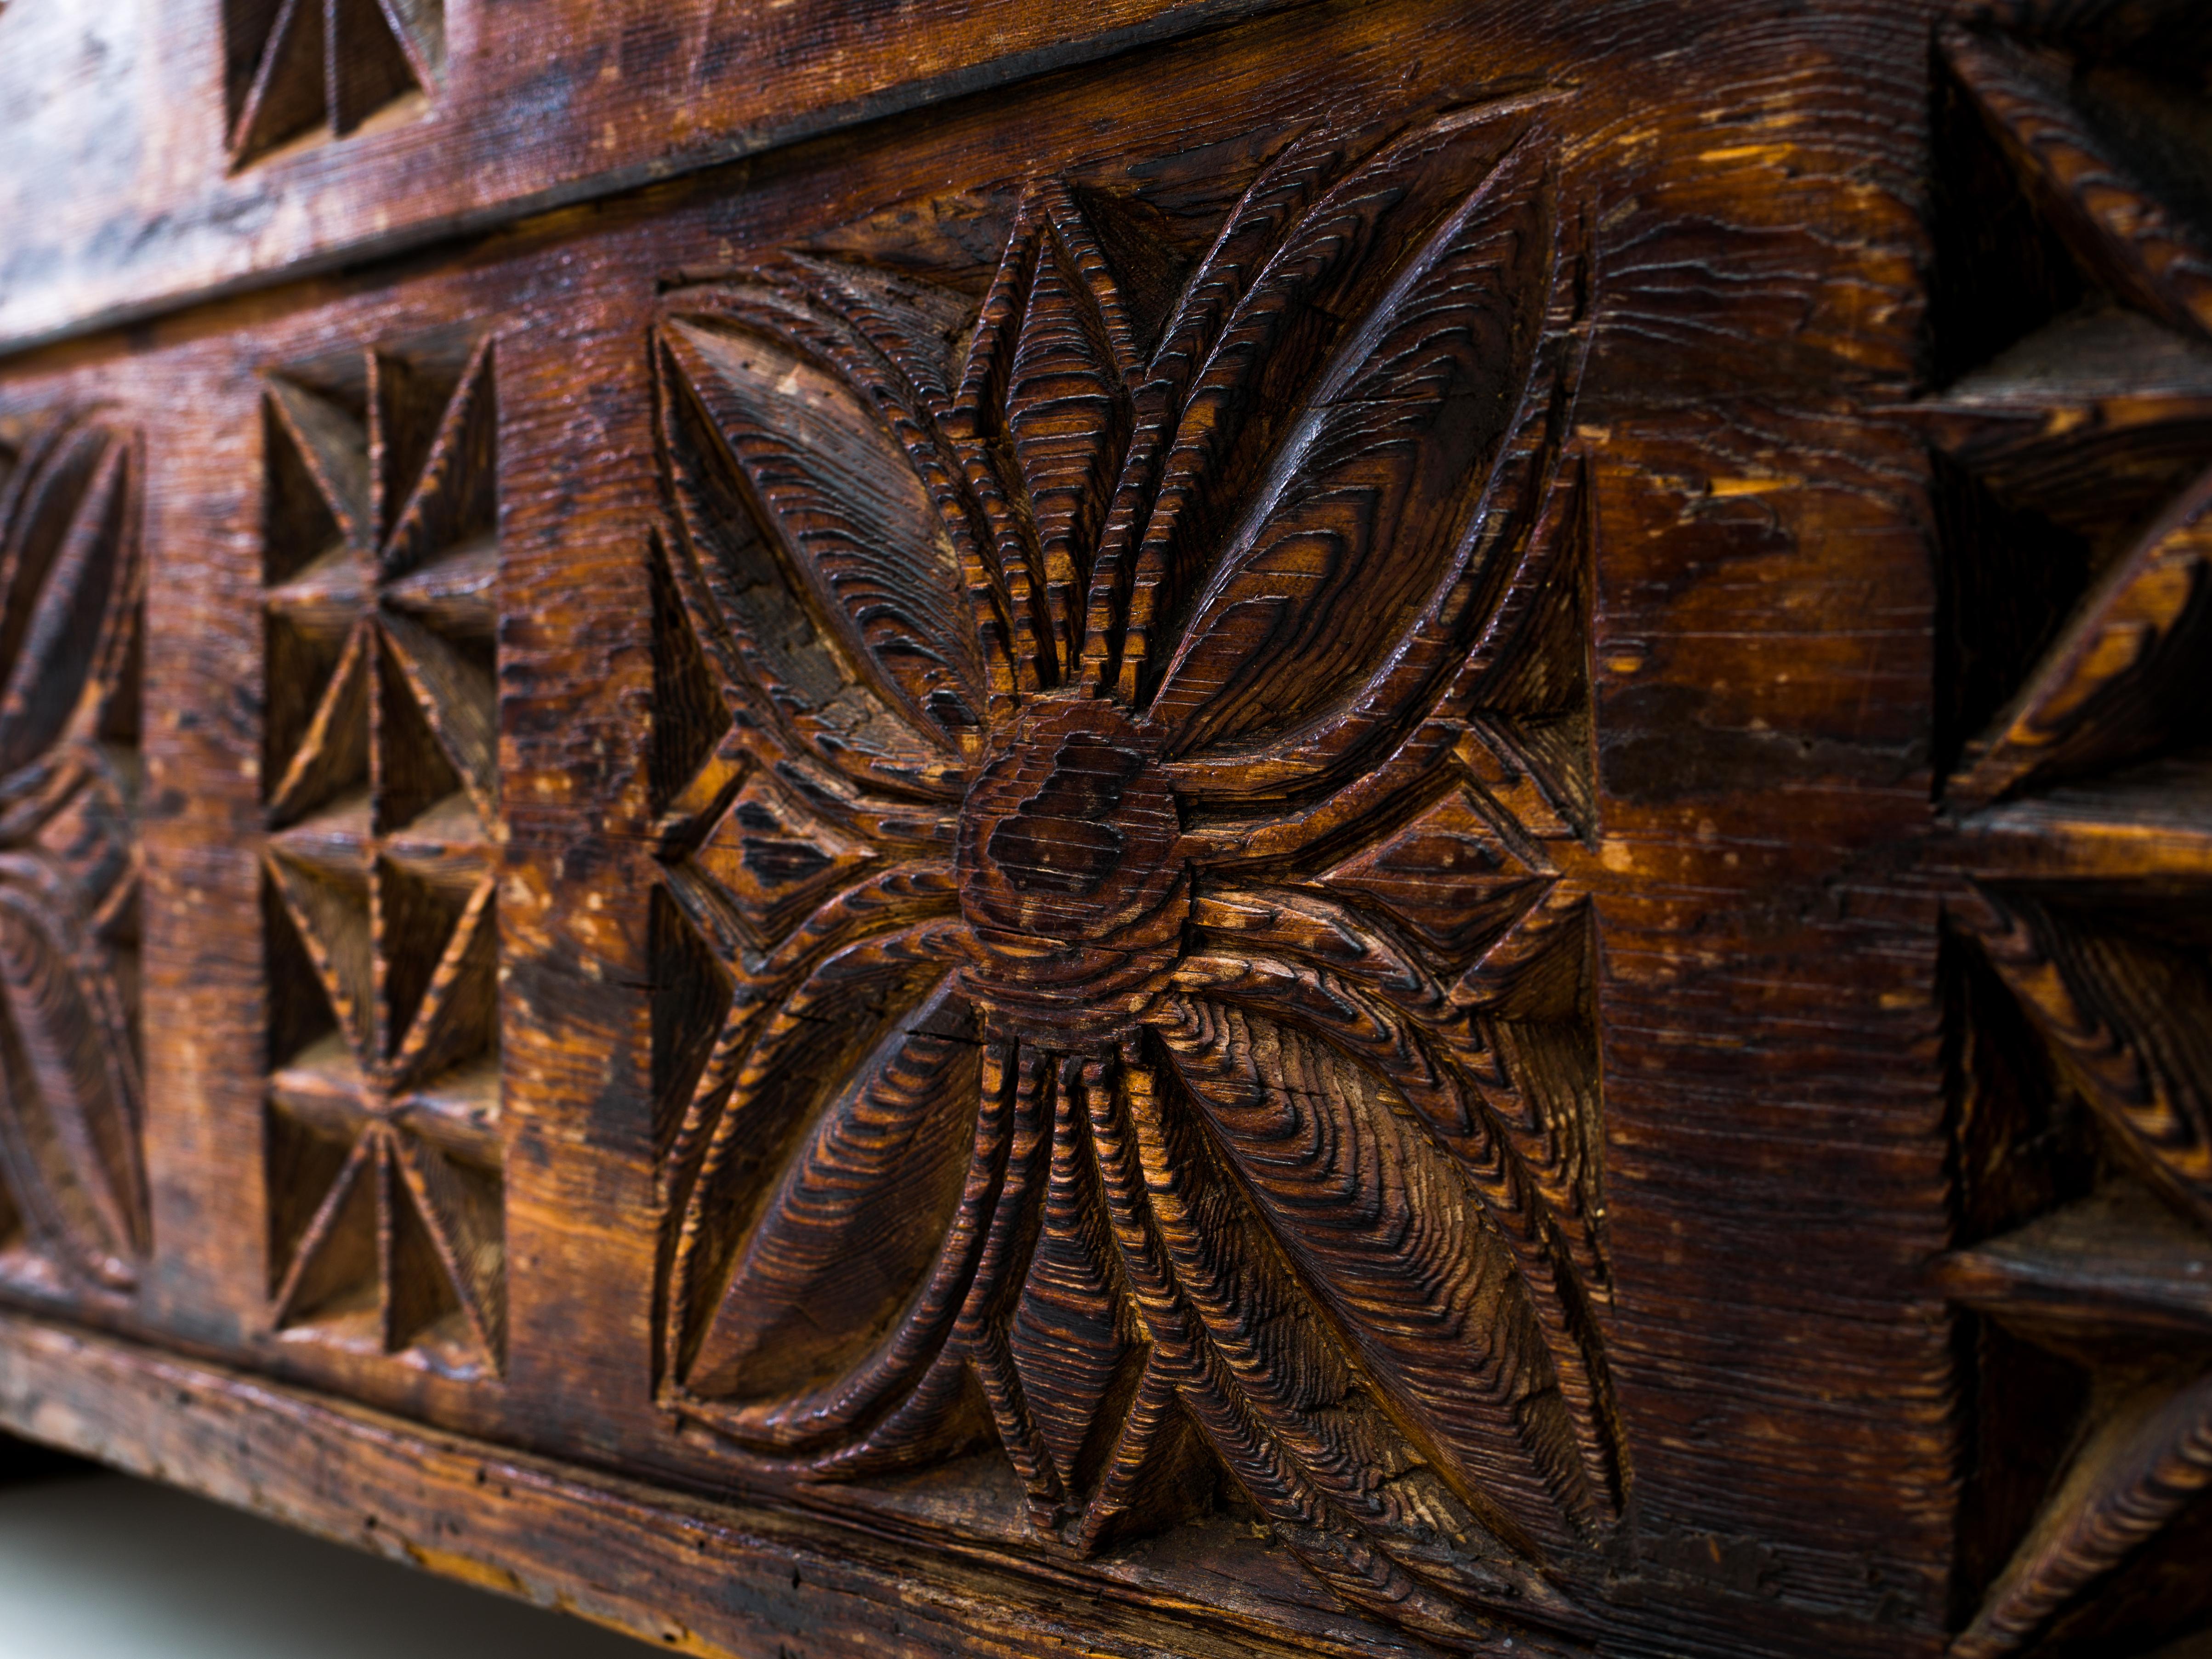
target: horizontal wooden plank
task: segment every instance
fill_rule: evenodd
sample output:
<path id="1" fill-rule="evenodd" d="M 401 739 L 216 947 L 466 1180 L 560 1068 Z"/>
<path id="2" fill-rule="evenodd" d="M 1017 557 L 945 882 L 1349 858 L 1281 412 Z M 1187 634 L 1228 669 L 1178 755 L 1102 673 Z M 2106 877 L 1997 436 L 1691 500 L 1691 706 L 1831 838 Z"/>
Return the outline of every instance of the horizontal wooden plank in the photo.
<path id="1" fill-rule="evenodd" d="M 1047 1570 L 1017 1576 L 791 1514 L 708 1502 L 456 1437 L 214 1366 L 15 1315 L 0 1314 L 0 1430 L 156 1480 L 300 1529 L 617 1629 L 670 1650 L 701 1656 L 911 1656 L 1187 1655 L 1197 1659 L 1288 1659 L 1292 1654 L 1399 1652 L 1305 1633 L 1294 1646 L 1206 1628 L 1205 1610 L 1152 1595 L 1150 1611 L 1117 1606 Z"/>
<path id="2" fill-rule="evenodd" d="M 339 137 L 331 119 L 271 144 L 239 143 L 258 39 L 225 40 L 222 15 L 256 9 L 136 1 L 100 9 L 9 6 L 0 21 L 0 219 L 11 231 L 0 258 L 0 352 L 137 319 L 307 271 L 326 270 L 659 179 L 1279 7 L 1285 0 L 1099 0 L 1072 10 L 1006 0 L 919 0 L 887 15 L 870 0 L 732 7 L 706 1 L 453 7 L 424 49 L 426 90 L 405 94 Z"/>

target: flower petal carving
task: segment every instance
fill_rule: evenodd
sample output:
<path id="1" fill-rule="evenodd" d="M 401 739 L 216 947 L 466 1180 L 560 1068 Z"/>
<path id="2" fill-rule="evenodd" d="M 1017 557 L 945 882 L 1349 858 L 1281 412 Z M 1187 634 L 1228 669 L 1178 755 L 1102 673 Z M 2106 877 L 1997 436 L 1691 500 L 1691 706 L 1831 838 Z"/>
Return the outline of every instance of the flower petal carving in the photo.
<path id="1" fill-rule="evenodd" d="M 699 1367 L 730 1369 L 737 1350 L 750 1351 L 752 1279 L 769 1287 L 785 1284 L 807 1232 L 788 1232 L 783 1217 L 760 1220 L 745 1194 L 769 1171 L 785 1176 L 786 1199 L 802 1203 L 840 1158 L 864 1161 L 860 1179 L 914 1176 L 926 1194 L 928 1178 L 902 1163 L 891 1142 L 857 1151 L 850 1137 L 896 1133 L 882 1122 L 884 1115 L 941 1109 L 939 1095 L 908 1074 L 957 1062 L 930 1044 L 911 1055 L 910 1018 L 945 981 L 949 967 L 941 927 L 926 923 L 890 933 L 868 933 L 824 953 L 779 1000 L 729 1076 L 711 1060 L 700 1091 L 729 1090 L 738 1103 L 720 1116 L 703 1155 L 685 1222 L 687 1268 L 681 1293 L 699 1302 L 700 1337 L 681 1358 L 687 1376 Z M 950 1109 L 974 1112 L 972 1085 Z M 926 1164 L 935 1151 L 933 1143 L 914 1149 Z"/>
<path id="2" fill-rule="evenodd" d="M 921 745 L 958 752 L 964 737 L 980 725 L 983 706 L 981 672 L 966 617 L 958 555 L 923 485 L 876 415 L 835 371 L 763 333 L 727 331 L 684 319 L 672 324 L 664 337 L 677 373 L 708 422 L 684 422 L 676 429 L 698 444 L 692 465 L 677 472 L 680 497 L 694 506 L 686 524 L 708 529 L 706 544 L 728 558 L 727 526 L 742 520 L 727 507 L 707 518 L 703 492 L 744 490 L 762 504 L 761 526 L 780 540 L 781 569 L 798 574 L 787 591 L 805 597 L 806 620 L 787 625 L 816 630 L 842 667 L 835 685 L 858 676 L 884 707 L 884 715 L 866 721 L 865 732 L 925 777 L 946 762 Z M 727 471 L 719 482 L 699 475 L 719 463 Z"/>
<path id="3" fill-rule="evenodd" d="M 131 1289 L 150 1233 L 140 1143 L 142 1106 L 133 1001 L 138 859 L 134 837 L 137 659 L 142 596 L 133 441 L 98 421 L 66 417 L 35 428 L 19 449 L 0 500 L 0 1187 L 35 1252 L 82 1285 L 112 1292 Z"/>
<path id="4" fill-rule="evenodd" d="M 1365 1371 L 1430 1447 L 1465 1498 L 1496 1506 L 1492 1528 L 1508 1537 L 1565 1542 L 1559 1512 L 1595 1513 L 1577 1458 L 1572 1431 L 1510 1253 L 1474 1219 L 1479 1212 L 1448 1159 L 1410 1122 L 1410 1114 L 1378 1078 L 1298 1030 L 1221 1004 L 1186 997 L 1171 1003 L 1161 1036 L 1177 1072 L 1286 1255 L 1358 1346 Z M 1509 1472 L 1493 1454 L 1499 1444 L 1519 1446 L 1527 1462 Z"/>
<path id="5" fill-rule="evenodd" d="M 890 1027 L 817 1116 L 739 1249 L 716 1314 L 691 1364 L 690 1385 L 706 1395 L 782 1394 L 823 1370 L 846 1370 L 852 1344 L 896 1319 L 933 1259 L 958 1195 L 980 1084 L 972 1017 L 951 986 L 942 983 L 927 1000 Z M 856 1311 L 849 1330 L 823 1329 L 815 1315 L 824 1304 Z"/>
<path id="6" fill-rule="evenodd" d="M 66 426 L 19 464 L 6 510 L 9 530 L 0 572 L 0 788 L 11 799 L 21 789 L 23 770 L 52 752 L 65 735 L 93 736 L 104 703 L 116 689 L 136 626 L 136 542 L 126 524 L 131 493 L 129 446 L 97 423 Z"/>
<path id="7" fill-rule="evenodd" d="M 1361 328 L 1340 345 L 1231 529 L 1152 704 L 1171 757 L 1236 744 L 1329 714 L 1433 602 L 1439 578 L 1468 532 L 1471 510 L 1516 411 L 1512 405 L 1536 340 L 1552 255 L 1539 159 L 1525 149 L 1510 155 L 1419 244 Z"/>
<path id="8" fill-rule="evenodd" d="M 108 976 L 103 952 L 87 935 L 66 888 L 41 862 L 19 855 L 0 855 L 0 1069 L 4 1069 L 5 1102 L 0 1111 L 0 1162 L 42 1245 L 87 1278 L 112 1289 L 130 1287 L 146 1243 L 146 1198 L 139 1146 L 141 1099 L 134 1051 L 123 1007 Z"/>
<path id="9" fill-rule="evenodd" d="M 1569 1592 L 1620 1516 L 1628 1479 L 1601 1336 L 1607 1301 L 1589 939 L 1588 481 L 1567 449 L 1588 307 L 1580 241 L 1534 100 L 1301 135 L 1261 166 L 1207 249 L 1170 256 L 1146 244 L 1142 202 L 1051 179 L 1025 191 L 981 306 L 856 263 L 787 252 L 669 301 L 655 341 L 670 532 L 654 553 L 656 690 L 672 720 L 652 769 L 664 874 L 655 972 L 712 984 L 669 994 L 665 1188 L 674 1213 L 665 1367 L 674 1411 L 817 1480 L 863 1480 L 997 1443 L 1038 1527 L 1095 1551 L 1203 1510 L 1225 1474 L 1312 1572 L 1354 1605 L 1452 1640 L 1480 1628 L 1477 1603 L 1579 1629 Z"/>

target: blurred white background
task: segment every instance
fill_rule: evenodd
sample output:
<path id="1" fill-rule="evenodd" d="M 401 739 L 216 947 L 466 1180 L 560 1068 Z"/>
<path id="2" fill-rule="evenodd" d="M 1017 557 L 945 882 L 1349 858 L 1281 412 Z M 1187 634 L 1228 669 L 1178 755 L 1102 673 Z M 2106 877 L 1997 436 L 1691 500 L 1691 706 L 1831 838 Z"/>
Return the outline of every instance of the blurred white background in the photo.
<path id="1" fill-rule="evenodd" d="M 192 1497 L 77 1464 L 0 1486 L 0 1659 L 636 1659 L 642 1644 L 570 1619 L 440 1579 L 389 1561 L 299 1535 Z"/>

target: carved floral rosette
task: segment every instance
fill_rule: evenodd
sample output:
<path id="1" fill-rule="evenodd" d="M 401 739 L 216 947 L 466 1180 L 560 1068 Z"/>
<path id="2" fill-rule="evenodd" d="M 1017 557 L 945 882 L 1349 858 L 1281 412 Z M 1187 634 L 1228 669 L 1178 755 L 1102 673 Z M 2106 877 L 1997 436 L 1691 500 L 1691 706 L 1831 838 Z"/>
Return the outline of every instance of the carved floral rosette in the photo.
<path id="1" fill-rule="evenodd" d="M 94 417 L 48 419 L 8 434 L 10 466 L 0 488 L 0 1251 L 21 1250 L 33 1275 L 96 1294 L 129 1291 L 148 1245 L 147 1194 L 140 1148 L 142 1100 L 136 1016 L 139 861 L 135 833 L 141 570 L 137 458 L 131 439 Z"/>
<path id="2" fill-rule="evenodd" d="M 1087 1552 L 1224 1500 L 1249 1507 L 1339 1595 L 1415 1628 L 1466 1634 L 1483 1603 L 1571 1628 L 1571 1584 L 1618 1517 L 1626 1478 L 1600 1334 L 1607 1297 L 1585 842 L 1595 834 L 1587 641 L 1589 502 L 1570 434 L 1589 295 L 1577 218 L 1564 204 L 1538 105 L 1468 108 L 1407 127 L 1321 127 L 1274 154 L 1204 248 L 1177 249 L 1137 198 L 1045 179 L 1025 190 L 982 301 L 851 258 L 793 250 L 668 297 L 654 347 L 670 531 L 656 557 L 656 786 L 665 896 L 656 903 L 656 1039 L 667 1104 L 667 1401 L 682 1416 L 824 1481 L 874 1478 L 996 1443 L 1021 1479 L 1035 1525 Z"/>

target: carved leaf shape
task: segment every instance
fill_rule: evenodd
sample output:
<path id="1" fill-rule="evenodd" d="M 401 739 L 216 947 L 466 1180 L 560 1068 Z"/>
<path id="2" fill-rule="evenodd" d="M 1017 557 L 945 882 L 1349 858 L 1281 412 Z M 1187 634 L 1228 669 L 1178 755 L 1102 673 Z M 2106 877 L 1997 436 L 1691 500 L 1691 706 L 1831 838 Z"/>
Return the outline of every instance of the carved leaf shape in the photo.
<path id="1" fill-rule="evenodd" d="M 947 985 L 891 1026 L 824 1107 L 782 1171 L 738 1255 L 689 1376 L 690 1386 L 704 1395 L 787 1394 L 825 1371 L 839 1371 L 905 1308 L 936 1256 L 959 1196 L 979 1088 L 978 1048 L 955 1028 L 973 1018 Z"/>
<path id="2" fill-rule="evenodd" d="M 1285 145 L 1248 187 L 1206 254 L 1177 295 L 1133 397 L 1132 432 L 1127 462 L 1116 483 L 1092 568 L 1083 670 L 1091 684 L 1112 688 L 1124 702 L 1134 702 L 1135 673 L 1145 659 L 1151 615 L 1164 592 L 1163 561 L 1156 555 L 1146 585 L 1134 585 L 1139 544 L 1152 512 L 1163 458 L 1176 436 L 1187 392 L 1211 354 L 1224 324 L 1281 239 L 1284 228 L 1304 210 L 1343 163 L 1349 140 L 1321 130 L 1304 135 Z"/>
<path id="3" fill-rule="evenodd" d="M 1566 1514 L 1592 1514 L 1570 1419 L 1513 1257 L 1490 1229 L 1452 1164 L 1409 1121 L 1410 1115 L 1379 1077 L 1295 1028 L 1204 1000 L 1184 998 L 1162 1033 L 1178 1072 L 1285 1253 L 1353 1342 L 1364 1366 L 1464 1497 L 1486 1512 L 1500 1534 L 1557 1547 L 1574 1541 Z"/>
<path id="4" fill-rule="evenodd" d="M 14 1192 L 44 1242 L 64 1264 L 93 1282 L 118 1290 L 131 1285 L 147 1240 L 146 1200 L 139 1151 L 139 1085 L 121 1000 L 100 966 L 98 948 L 84 935 L 58 878 L 31 857 L 0 859 L 0 1155 Z"/>
<path id="5" fill-rule="evenodd" d="M 1067 246 L 1074 232 L 1061 228 L 1042 237 L 1005 392 L 1006 425 L 1026 491 L 1042 557 L 1047 607 L 1061 672 L 1071 671 L 1080 646 L 1081 611 L 1097 535 L 1131 426 L 1129 402 L 1106 318 L 1077 267 L 1083 253 Z"/>
<path id="6" fill-rule="evenodd" d="M 0 554 L 0 777 L 10 777 L 49 752 L 72 726 L 97 717 L 99 704 L 120 673 L 130 614 L 133 547 L 128 528 L 129 451 L 125 442 L 95 425 L 65 432 L 28 481 L 7 525 L 5 549 Z"/>
<path id="7" fill-rule="evenodd" d="M 986 706 L 984 675 L 969 616 L 964 567 L 941 509 L 878 413 L 846 379 L 783 337 L 683 318 L 668 323 L 662 336 L 675 385 L 663 390 L 677 501 L 693 553 L 733 614 L 737 634 L 772 695 L 829 754 L 855 750 L 907 784 L 940 781 L 975 734 Z"/>
<path id="8" fill-rule="evenodd" d="M 732 1034 L 733 1073 L 716 1082 L 721 1063 L 711 1060 L 702 1091 L 728 1091 L 732 1104 L 717 1121 L 685 1205 L 676 1291 L 686 1334 L 678 1358 L 689 1390 L 704 1399 L 789 1394 L 800 1378 L 851 1361 L 880 1334 L 945 1236 L 967 1134 L 957 1120 L 976 1111 L 972 1017 L 948 989 L 942 923 L 868 935 L 824 952 L 781 995 L 760 1000 L 774 1012 Z M 910 1218 L 886 1230 L 885 1200 L 910 1206 Z M 809 1306 L 807 1297 L 842 1282 L 848 1299 Z M 778 1323 L 795 1317 L 815 1331 L 802 1340 Z M 779 1440 L 785 1432 L 763 1419 L 746 1431 Z"/>
<path id="9" fill-rule="evenodd" d="M 1393 293 L 1442 255 L 1436 239 L 1468 211 L 1469 195 L 1528 125 L 1525 108 L 1496 106 L 1443 118 L 1385 145 L 1304 210 L 1304 168 L 1286 167 L 1279 211 L 1295 213 L 1271 254 L 1230 310 L 1192 383 L 1159 472 L 1157 502 L 1145 526 L 1130 591 L 1124 679 L 1133 677 L 1141 699 L 1162 682 L 1161 629 L 1203 602 L 1194 599 L 1210 574 L 1238 562 L 1221 549 L 1255 538 L 1290 478 L 1285 452 L 1310 447 L 1330 425 L 1316 413 L 1347 392 L 1389 325 Z M 1193 297 L 1216 289 L 1214 262 L 1249 252 L 1225 240 L 1191 283 Z M 1193 343 L 1173 325 L 1162 347 L 1164 368 Z M 1411 379 L 1396 389 L 1418 406 L 1424 392 Z M 1349 403 L 1335 412 L 1338 424 L 1358 414 Z"/>
<path id="10" fill-rule="evenodd" d="M 1084 1121 L 1077 1061 L 1063 1066 L 1038 1231 L 1018 1308 L 1008 1334 L 1009 1357 L 1061 1485 L 1074 1490 L 1083 1483 L 1103 1416 L 1110 1421 L 1117 1382 L 1125 1380 L 1137 1338 L 1110 1238 Z"/>
<path id="11" fill-rule="evenodd" d="M 1348 1601 L 1418 1628 L 1465 1636 L 1468 1617 L 1434 1591 L 1498 1601 L 1571 1625 L 1572 1609 L 1504 1542 L 1518 1530 L 1492 1505 L 1482 1519 L 1415 1449 L 1353 1367 L 1313 1298 L 1263 1241 L 1270 1229 L 1243 1182 L 1225 1180 L 1194 1115 L 1145 1066 L 1127 1066 L 1118 1090 L 1092 1093 L 1091 1126 L 1118 1249 L 1156 1351 L 1152 1364 L 1249 1496 L 1315 1573 Z"/>
<path id="12" fill-rule="evenodd" d="M 1517 149 L 1431 231 L 1357 329 L 1343 340 L 1288 429 L 1232 527 L 1152 706 L 1172 756 L 1231 744 L 1299 724 L 1332 708 L 1423 614 L 1463 536 L 1493 458 L 1513 420 L 1541 320 L 1553 255 L 1543 166 L 1532 149 Z"/>
<path id="13" fill-rule="evenodd" d="M 1178 979 L 1189 988 L 1249 1005 L 1313 1030 L 1383 1075 L 1461 1166 L 1493 1224 L 1519 1259 L 1589 1450 L 1591 1480 L 1600 1490 L 1612 1486 L 1601 1359 L 1579 1314 L 1610 1279 L 1595 1222 L 1599 1146 L 1592 1050 L 1565 1021 L 1462 1023 L 1452 1015 L 1468 981 L 1448 988 L 1382 924 L 1356 916 L 1337 900 L 1306 891 L 1224 888 L 1206 892 L 1193 912 L 1203 948 L 1185 957 Z M 1579 976 L 1586 916 L 1572 896 L 1559 917 L 1560 889 L 1535 882 L 1547 891 L 1485 954 L 1469 976 L 1510 965 L 1516 979 Z"/>

